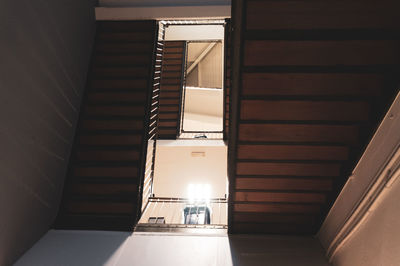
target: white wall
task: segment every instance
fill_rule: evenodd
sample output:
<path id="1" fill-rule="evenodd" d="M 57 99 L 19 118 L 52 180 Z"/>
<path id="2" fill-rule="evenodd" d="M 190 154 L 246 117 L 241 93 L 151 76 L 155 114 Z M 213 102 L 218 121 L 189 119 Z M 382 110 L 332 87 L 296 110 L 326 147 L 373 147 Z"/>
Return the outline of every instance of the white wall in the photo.
<path id="1" fill-rule="evenodd" d="M 311 237 L 258 236 L 218 236 L 206 235 L 200 236 L 161 234 L 157 233 L 151 234 L 133 234 L 118 232 L 59 231 L 51 230 L 40 241 L 17 262 L 15 266 L 96 266 L 100 265 L 125 266 L 154 266 L 158 265 L 167 266 L 262 266 L 266 265 L 277 266 L 325 266 L 329 265 L 324 257 L 322 250 L 317 241 Z"/>
<path id="2" fill-rule="evenodd" d="M 387 193 L 378 206 L 373 212 L 369 214 L 365 221 L 344 244 L 336 253 L 333 257 L 333 264 L 339 266 L 396 266 L 400 265 L 400 211 L 399 207 L 400 197 L 400 176 L 392 186 L 389 193 Z"/>
<path id="3" fill-rule="evenodd" d="M 211 198 L 223 198 L 227 192 L 227 148 L 223 141 L 201 140 L 157 140 L 156 156 L 154 178 L 154 193 L 156 197 L 177 197 L 188 198 L 187 189 L 189 184 L 210 184 L 212 188 L 211 193 Z M 192 157 L 191 152 L 205 152 L 205 157 Z"/>

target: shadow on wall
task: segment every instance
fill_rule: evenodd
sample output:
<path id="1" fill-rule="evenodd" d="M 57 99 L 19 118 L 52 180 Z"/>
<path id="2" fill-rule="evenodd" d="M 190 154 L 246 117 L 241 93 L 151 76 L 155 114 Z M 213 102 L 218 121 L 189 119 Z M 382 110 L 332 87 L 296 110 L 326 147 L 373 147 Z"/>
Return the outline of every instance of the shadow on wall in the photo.
<path id="1" fill-rule="evenodd" d="M 232 256 L 233 266 L 260 266 L 264 265 L 279 266 L 330 266 L 325 256 L 325 253 L 318 240 L 310 236 L 309 237 L 287 236 L 262 236 L 240 235 L 231 235 L 229 238 L 229 244 Z"/>
<path id="2" fill-rule="evenodd" d="M 233 236 L 221 235 L 175 235 L 158 233 L 146 234 L 123 232 L 77 231 L 65 231 L 51 230 L 30 250 L 17 262 L 15 266 L 48 266 L 81 265 L 89 266 L 106 265 L 120 266 L 127 265 L 152 266 L 156 265 L 171 266 L 252 266 L 264 265 L 291 266 L 319 266 L 330 265 L 324 257 L 324 253 L 317 240 L 311 237 L 265 236 L 237 235 Z"/>
<path id="3" fill-rule="evenodd" d="M 46 233 L 51 226 L 57 213 L 81 101 L 81 96 L 85 87 L 86 77 L 95 31 L 95 21 L 93 5 L 90 1 L 75 1 L 65 0 L 53 1 L 7 0 L 0 2 L 0 154 L 0 208 L 1 212 L 0 227 L 0 265 L 10 265 Z"/>

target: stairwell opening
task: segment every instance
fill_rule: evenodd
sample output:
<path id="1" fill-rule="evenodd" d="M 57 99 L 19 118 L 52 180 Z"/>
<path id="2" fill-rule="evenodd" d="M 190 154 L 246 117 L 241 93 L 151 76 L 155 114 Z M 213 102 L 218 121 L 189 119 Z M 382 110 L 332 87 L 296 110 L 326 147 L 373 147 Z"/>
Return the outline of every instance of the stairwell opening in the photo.
<path id="1" fill-rule="evenodd" d="M 227 101 L 226 85 L 227 71 L 226 65 L 225 20 L 200 20 L 198 21 L 160 21 L 159 41 L 156 48 L 156 62 L 154 84 L 158 84 L 159 89 L 153 97 L 157 101 L 157 119 L 155 128 L 148 128 L 155 137 L 148 142 L 147 158 L 142 189 L 141 217 L 134 231 L 168 232 L 175 231 L 196 233 L 211 232 L 226 233 L 227 225 L 228 180 L 227 173 L 227 145 L 224 139 Z"/>

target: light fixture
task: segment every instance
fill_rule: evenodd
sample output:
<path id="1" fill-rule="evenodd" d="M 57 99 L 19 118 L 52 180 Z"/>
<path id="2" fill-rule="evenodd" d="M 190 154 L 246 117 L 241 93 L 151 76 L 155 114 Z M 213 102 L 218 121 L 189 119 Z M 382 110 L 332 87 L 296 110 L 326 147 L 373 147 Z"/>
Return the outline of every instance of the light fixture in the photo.
<path id="1" fill-rule="evenodd" d="M 208 184 L 189 184 L 188 187 L 188 198 L 190 203 L 201 202 L 209 202 L 211 195 L 211 186 Z"/>

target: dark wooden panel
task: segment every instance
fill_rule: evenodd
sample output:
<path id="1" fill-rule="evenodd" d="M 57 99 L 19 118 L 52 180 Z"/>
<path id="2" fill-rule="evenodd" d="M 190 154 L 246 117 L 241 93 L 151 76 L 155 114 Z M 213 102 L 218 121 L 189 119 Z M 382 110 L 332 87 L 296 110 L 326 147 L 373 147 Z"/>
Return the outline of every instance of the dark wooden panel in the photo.
<path id="1" fill-rule="evenodd" d="M 354 102 L 332 101 L 278 101 L 256 100 L 243 100 L 241 103 L 241 119 L 254 120 L 313 120 L 348 121 L 363 121 L 367 120 L 369 112 L 369 106 L 367 102 Z"/>
<path id="2" fill-rule="evenodd" d="M 321 190 L 328 191 L 332 189 L 332 184 L 333 180 L 326 178 L 315 179 L 311 178 L 285 178 L 272 177 L 268 178 L 236 178 L 235 184 L 236 184 L 235 188 L 238 190 L 248 189 L 253 190 L 290 190 Z"/>
<path id="3" fill-rule="evenodd" d="M 181 71 L 169 72 L 164 71 L 162 74 L 163 77 L 166 78 L 181 78 L 182 74 L 182 72 Z"/>
<path id="4" fill-rule="evenodd" d="M 182 48 L 181 53 L 164 53 L 164 60 L 174 59 L 178 59 L 181 60 L 183 56 L 182 53 L 183 49 Z"/>
<path id="5" fill-rule="evenodd" d="M 160 129 L 162 127 L 176 127 L 177 125 L 177 121 L 161 121 L 163 120 L 159 121 L 159 125 Z"/>
<path id="6" fill-rule="evenodd" d="M 179 99 L 180 93 L 179 91 L 165 91 L 165 90 L 160 93 L 160 99 Z"/>
<path id="7" fill-rule="evenodd" d="M 155 27 L 155 25 L 154 21 L 150 20 L 143 20 L 139 21 L 97 21 L 98 31 L 105 32 L 143 32 L 150 31 L 150 32 L 154 31 Z"/>
<path id="8" fill-rule="evenodd" d="M 397 64 L 400 60 L 399 41 L 246 41 L 244 51 L 244 66 L 260 66 L 275 65 L 279 66 L 286 65 L 324 66 L 331 65 L 342 65 Z"/>
<path id="9" fill-rule="evenodd" d="M 179 98 L 175 98 L 169 99 L 161 98 L 160 101 L 160 105 L 179 105 L 180 103 L 180 102 Z"/>
<path id="10" fill-rule="evenodd" d="M 358 127 L 350 125 L 305 125 L 301 124 L 299 125 L 277 124 L 241 124 L 239 127 L 239 140 L 244 141 L 288 142 L 324 142 L 347 143 L 353 143 L 357 141 L 358 133 Z"/>
<path id="11" fill-rule="evenodd" d="M 253 234 L 257 233 L 268 234 L 288 234 L 293 235 L 293 234 L 297 235 L 302 234 L 311 234 L 315 233 L 313 229 L 313 225 L 311 224 L 307 225 L 297 224 L 270 223 L 233 223 L 231 229 L 231 233 L 242 233 L 240 234 L 248 233 Z"/>
<path id="12" fill-rule="evenodd" d="M 132 231 L 138 218 L 139 194 L 143 176 L 141 169 L 142 163 L 145 159 L 145 146 L 143 132 L 147 118 L 150 113 L 150 106 L 146 106 L 152 90 L 149 70 L 153 70 L 153 51 L 155 47 L 156 21 L 122 21 L 104 22 L 97 22 L 97 34 L 89 77 L 86 87 L 85 100 L 80 111 L 80 120 L 75 139 L 62 202 L 57 220 L 56 227 L 60 229 L 91 229 Z"/>
<path id="13" fill-rule="evenodd" d="M 167 47 L 167 48 L 165 52 L 167 54 L 172 54 L 170 53 L 176 54 L 180 54 L 181 56 L 181 57 L 178 58 L 181 58 L 182 57 L 183 51 L 184 53 L 183 43 L 182 41 L 182 46 L 180 47 Z M 167 42 L 169 42 L 168 40 Z"/>
<path id="14" fill-rule="evenodd" d="M 146 76 L 147 76 L 149 71 L 147 67 L 107 67 L 103 66 L 105 67 L 96 67 L 93 69 L 93 73 L 94 77 L 99 79 L 116 78 L 129 78 L 127 77 L 134 78 Z"/>
<path id="15" fill-rule="evenodd" d="M 146 100 L 146 96 L 147 96 L 145 92 L 123 92 L 119 93 L 113 92 L 90 92 L 92 93 L 88 93 L 88 100 L 92 103 L 110 103 L 117 102 L 138 103 L 142 103 Z"/>
<path id="16" fill-rule="evenodd" d="M 244 95 L 287 95 L 306 95 L 313 96 L 317 95 L 348 96 L 374 96 L 379 95 L 384 84 L 383 75 L 373 74 L 357 74 L 335 73 L 244 73 L 242 81 Z"/>
<path id="17" fill-rule="evenodd" d="M 135 55 L 97 55 L 94 60 L 94 64 L 96 68 L 101 66 L 105 67 L 109 67 L 116 66 L 114 67 L 127 66 L 146 66 L 150 65 L 149 63 L 149 59 L 151 58 L 149 54 L 139 54 Z"/>
<path id="18" fill-rule="evenodd" d="M 366 28 L 400 28 L 398 21 L 398 15 L 396 11 L 399 7 L 398 1 L 393 0 L 383 1 L 378 4 L 374 1 L 277 1 L 259 1 L 253 0 L 247 2 L 247 20 L 246 24 L 248 29 L 330 29 L 334 28 L 341 29 Z"/>
<path id="19" fill-rule="evenodd" d="M 239 175 L 273 175 L 271 176 L 279 175 L 302 176 L 338 176 L 340 173 L 340 164 L 336 163 L 289 163 L 255 162 L 237 162 L 237 168 L 236 173 Z"/>
<path id="20" fill-rule="evenodd" d="M 128 119 L 126 120 L 102 120 L 91 119 L 87 120 L 84 120 L 82 124 L 82 128 L 86 130 L 142 130 L 143 126 L 143 121 L 141 120 Z"/>
<path id="21" fill-rule="evenodd" d="M 147 54 L 152 53 L 152 49 L 153 49 L 151 41 L 147 43 L 98 43 L 95 47 L 97 53 L 104 54 L 143 54 L 143 53 Z"/>
<path id="22" fill-rule="evenodd" d="M 184 60 L 178 59 L 167 59 L 169 60 L 165 60 L 165 65 L 182 65 L 183 61 Z"/>
<path id="23" fill-rule="evenodd" d="M 67 207 L 67 210 L 72 213 L 99 214 L 104 214 L 108 213 L 113 214 L 132 214 L 132 213 L 134 209 L 134 204 L 132 203 L 119 203 L 99 202 L 70 202 Z"/>
<path id="24" fill-rule="evenodd" d="M 136 178 L 138 173 L 138 168 L 133 166 L 125 167 L 127 166 L 109 167 L 86 167 L 82 166 L 80 167 L 75 167 L 73 173 L 75 176 L 84 177 L 105 177 L 126 178 Z"/>
<path id="25" fill-rule="evenodd" d="M 163 77 L 161 83 L 163 88 L 161 89 L 164 89 L 164 85 L 166 87 L 174 87 L 180 89 L 181 87 L 181 79 L 180 77 L 176 78 L 169 78 Z M 174 85 L 172 86 L 167 86 L 169 85 Z"/>
<path id="26" fill-rule="evenodd" d="M 167 48 L 178 47 L 183 47 L 184 43 L 183 41 L 165 41 L 164 45 L 166 49 Z"/>
<path id="27" fill-rule="evenodd" d="M 230 194 L 235 196 L 229 206 L 229 233 L 315 234 L 329 207 L 354 166 L 377 125 L 383 111 L 390 102 L 385 103 L 398 83 L 397 71 L 400 61 L 400 25 L 397 21 L 396 11 L 400 5 L 398 1 L 390 0 L 377 4 L 372 1 L 272 1 L 249 0 L 233 2 L 235 13 L 233 20 L 235 27 L 232 46 L 232 91 L 229 99 L 232 110 L 230 139 L 229 155 L 230 161 Z"/>
<path id="28" fill-rule="evenodd" d="M 181 89 L 180 85 L 179 84 L 171 85 L 165 85 L 170 83 L 163 83 L 161 87 L 161 95 L 163 95 L 165 91 L 179 92 Z M 176 82 L 176 80 L 173 81 Z"/>
<path id="29" fill-rule="evenodd" d="M 160 110 L 161 108 L 163 112 L 178 112 L 179 110 L 179 105 L 175 105 L 171 106 L 167 105 L 162 105 L 164 106 L 160 106 Z"/>
<path id="30" fill-rule="evenodd" d="M 168 135 L 168 138 L 176 139 L 176 135 L 177 133 L 176 128 L 164 129 L 166 128 L 160 128 L 159 131 L 159 135 Z"/>
<path id="31" fill-rule="evenodd" d="M 159 119 L 178 119 L 178 115 L 175 111 L 174 113 L 159 113 Z"/>
<path id="32" fill-rule="evenodd" d="M 293 193 L 277 192 L 256 192 L 243 191 L 239 192 L 235 192 L 234 197 L 235 201 L 254 202 L 280 202 L 303 203 L 324 203 L 326 199 L 325 194 L 321 193 L 301 193 L 297 192 L 297 193 L 291 192 Z"/>
<path id="33" fill-rule="evenodd" d="M 144 114 L 144 106 L 87 106 L 86 109 L 86 114 L 91 115 L 103 115 L 110 116 L 114 115 L 123 116 L 143 116 Z"/>
<path id="34" fill-rule="evenodd" d="M 113 151 L 115 150 L 109 151 L 111 150 L 81 150 L 77 152 L 77 156 L 78 160 L 85 161 L 135 161 L 139 160 L 140 154 L 137 150 L 128 150 L 130 151 L 123 150 Z"/>
<path id="35" fill-rule="evenodd" d="M 94 89 L 113 89 L 111 90 L 123 89 L 127 90 L 131 89 L 133 90 L 138 89 L 145 90 L 147 86 L 148 82 L 146 79 L 137 79 L 129 80 L 123 79 L 119 80 L 116 79 L 112 80 L 93 80 L 91 83 L 91 87 Z"/>
<path id="36" fill-rule="evenodd" d="M 285 214 L 274 214 L 244 213 L 235 213 L 233 217 L 234 221 L 238 223 L 280 223 L 293 224 L 312 225 L 315 223 L 316 217 L 314 216 L 298 214 L 291 215 Z"/>
<path id="37" fill-rule="evenodd" d="M 266 203 L 268 204 L 260 203 L 235 203 L 233 211 L 238 212 L 244 212 L 267 213 L 319 213 L 320 209 L 321 209 L 321 205 L 313 204 L 303 204 L 273 203 Z"/>
<path id="38" fill-rule="evenodd" d="M 104 32 L 100 32 L 100 34 L 98 34 L 98 40 L 101 42 L 152 42 L 154 36 L 154 32 Z"/>
<path id="39" fill-rule="evenodd" d="M 237 154 L 238 159 L 243 159 L 286 160 L 343 160 L 341 161 L 347 160 L 348 156 L 348 148 L 345 146 L 319 146 L 297 145 L 238 145 L 238 150 Z"/>
<path id="40" fill-rule="evenodd" d="M 137 193 L 137 185 L 135 184 L 74 184 L 72 188 L 72 193 L 78 195 L 106 195 L 110 196 L 115 195 L 128 194 L 132 195 L 132 193 Z"/>
<path id="41" fill-rule="evenodd" d="M 101 146 L 132 145 L 137 145 L 141 144 L 142 140 L 142 136 L 140 135 L 124 135 L 118 134 L 120 135 L 100 134 L 102 135 L 99 134 L 95 135 L 81 135 L 79 138 L 79 143 L 82 145 L 97 145 Z"/>
<path id="42" fill-rule="evenodd" d="M 159 120 L 159 130 L 158 139 L 176 139 L 178 132 L 180 113 L 180 106 L 183 80 L 183 76 L 185 45 L 185 41 L 166 41 L 165 44 L 163 62 L 162 61 L 163 69 L 161 78 Z M 169 122 L 163 122 L 166 118 Z"/>
<path id="43" fill-rule="evenodd" d="M 175 65 L 164 64 L 162 67 L 163 71 L 171 71 L 180 72 L 182 67 L 182 65 L 181 64 Z"/>

